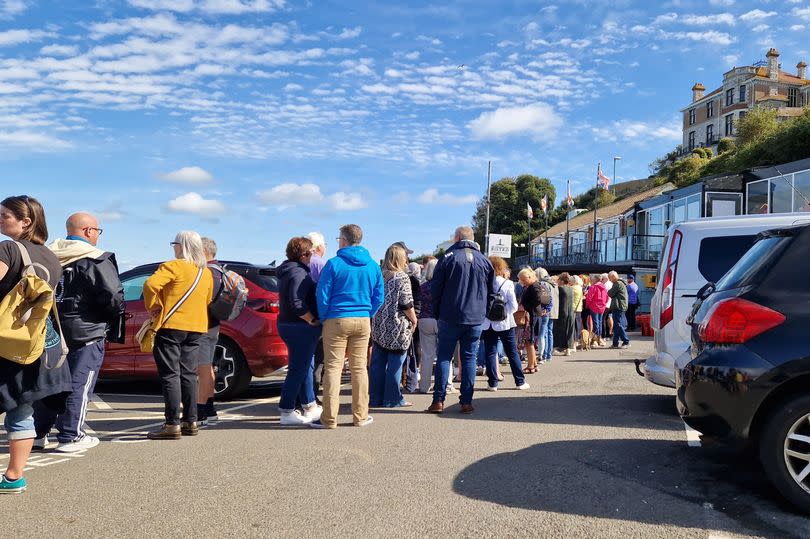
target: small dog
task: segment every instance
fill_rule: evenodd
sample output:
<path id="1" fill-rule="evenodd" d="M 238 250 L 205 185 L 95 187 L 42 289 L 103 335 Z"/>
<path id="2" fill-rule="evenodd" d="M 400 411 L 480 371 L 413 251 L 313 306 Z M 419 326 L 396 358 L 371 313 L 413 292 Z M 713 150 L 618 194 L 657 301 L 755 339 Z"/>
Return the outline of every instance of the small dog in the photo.
<path id="1" fill-rule="evenodd" d="M 594 335 L 586 329 L 582 329 L 581 333 L 580 346 L 580 350 L 591 350 L 592 345 L 596 339 Z"/>

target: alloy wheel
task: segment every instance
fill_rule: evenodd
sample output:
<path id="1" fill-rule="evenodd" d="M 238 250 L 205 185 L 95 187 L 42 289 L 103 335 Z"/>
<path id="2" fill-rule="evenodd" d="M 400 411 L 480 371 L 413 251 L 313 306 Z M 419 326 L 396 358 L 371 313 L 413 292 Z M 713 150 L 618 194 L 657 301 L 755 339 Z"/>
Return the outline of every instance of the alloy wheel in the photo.
<path id="1" fill-rule="evenodd" d="M 793 479 L 806 493 L 810 494 L 810 414 L 806 414 L 800 418 L 791 426 L 785 439 L 784 448 L 784 457 L 787 469 Z"/>
<path id="2" fill-rule="evenodd" d="M 215 376 L 215 393 L 221 393 L 229 388 L 232 382 L 236 367 L 234 354 L 232 350 L 226 346 L 218 343 L 215 347 L 214 359 L 213 364 Z"/>

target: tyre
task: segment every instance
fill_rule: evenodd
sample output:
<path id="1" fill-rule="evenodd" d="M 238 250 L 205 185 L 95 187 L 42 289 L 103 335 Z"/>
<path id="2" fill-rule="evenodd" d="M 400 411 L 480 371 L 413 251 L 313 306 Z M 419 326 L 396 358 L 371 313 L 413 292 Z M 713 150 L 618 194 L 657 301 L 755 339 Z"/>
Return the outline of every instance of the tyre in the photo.
<path id="1" fill-rule="evenodd" d="M 248 388 L 252 376 L 243 354 L 237 345 L 227 338 L 220 337 L 215 348 L 213 364 L 215 376 L 215 397 L 219 400 L 229 400 L 238 396 Z"/>
<path id="2" fill-rule="evenodd" d="M 810 513 L 810 396 L 800 395 L 785 400 L 767 419 L 760 436 L 760 457 L 765 473 L 780 493 L 791 503 L 804 513 Z"/>

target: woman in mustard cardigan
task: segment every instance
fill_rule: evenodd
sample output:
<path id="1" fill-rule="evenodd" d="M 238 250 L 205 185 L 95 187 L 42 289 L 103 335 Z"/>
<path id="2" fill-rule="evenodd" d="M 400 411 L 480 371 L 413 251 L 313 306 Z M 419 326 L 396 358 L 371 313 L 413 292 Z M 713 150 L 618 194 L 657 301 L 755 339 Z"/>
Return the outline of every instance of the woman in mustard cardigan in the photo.
<path id="1" fill-rule="evenodd" d="M 150 439 L 179 439 L 182 435 L 195 435 L 199 432 L 196 422 L 197 368 L 200 339 L 208 329 L 208 305 L 212 299 L 213 281 L 211 271 L 207 269 L 201 239 L 198 233 L 191 231 L 181 231 L 171 243 L 176 259 L 163 263 L 144 285 L 144 302 L 146 308 L 159 323 L 153 352 L 161 382 L 165 404 L 165 426 L 160 430 L 146 435 Z"/>

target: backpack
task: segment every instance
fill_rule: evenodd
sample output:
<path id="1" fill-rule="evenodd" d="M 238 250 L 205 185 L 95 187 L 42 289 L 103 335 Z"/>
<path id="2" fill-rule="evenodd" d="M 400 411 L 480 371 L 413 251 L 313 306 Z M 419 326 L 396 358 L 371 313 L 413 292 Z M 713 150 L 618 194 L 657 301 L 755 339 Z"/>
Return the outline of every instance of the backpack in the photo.
<path id="1" fill-rule="evenodd" d="M 49 353 L 45 360 L 45 368 L 51 368 L 60 368 L 68 352 L 62 333 L 53 290 L 48 282 L 49 272 L 42 264 L 32 263 L 29 253 L 23 244 L 14 241 L 20 252 L 23 263 L 20 282 L 0 301 L 0 357 L 21 365 L 28 365 L 36 362 L 48 347 Z M 59 358 L 55 366 L 49 367 L 47 359 L 52 356 Z M 41 269 L 46 275 L 45 279 L 38 276 L 35 269 Z"/>
<path id="2" fill-rule="evenodd" d="M 234 271 L 228 270 L 217 264 L 210 264 L 208 267 L 220 272 L 220 282 L 219 291 L 212 299 L 208 309 L 211 316 L 219 321 L 229 321 L 233 320 L 239 316 L 244 308 L 248 297 L 248 290 L 244 279 Z"/>
<path id="3" fill-rule="evenodd" d="M 550 304 L 552 299 L 551 290 L 548 284 L 541 281 L 540 284 L 540 301 L 541 305 L 546 306 Z"/>
<path id="4" fill-rule="evenodd" d="M 488 320 L 495 322 L 500 322 L 506 320 L 507 316 L 506 311 L 506 304 L 505 300 L 500 293 L 501 290 L 506 281 L 504 281 L 496 292 L 496 295 L 486 316 Z"/>

